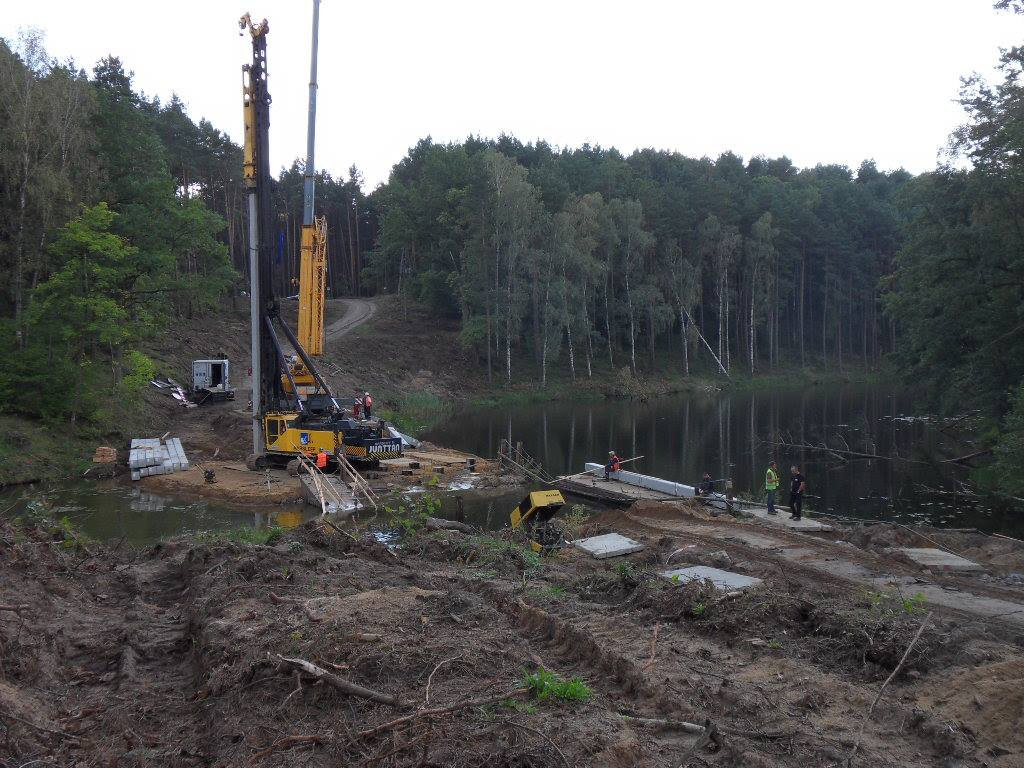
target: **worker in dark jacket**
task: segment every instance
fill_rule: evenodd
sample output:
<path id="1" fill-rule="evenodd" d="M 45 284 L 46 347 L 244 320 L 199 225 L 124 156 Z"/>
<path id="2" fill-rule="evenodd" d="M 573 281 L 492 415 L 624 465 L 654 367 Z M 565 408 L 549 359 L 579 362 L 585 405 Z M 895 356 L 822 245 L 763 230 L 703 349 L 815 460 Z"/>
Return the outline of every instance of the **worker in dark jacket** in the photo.
<path id="1" fill-rule="evenodd" d="M 697 496 L 710 496 L 714 491 L 714 481 L 709 473 L 704 473 L 700 483 L 697 488 Z"/>
<path id="2" fill-rule="evenodd" d="M 790 517 L 791 520 L 801 520 L 803 499 L 806 488 L 806 478 L 794 464 L 791 468 L 791 479 L 790 506 L 792 513 Z"/>

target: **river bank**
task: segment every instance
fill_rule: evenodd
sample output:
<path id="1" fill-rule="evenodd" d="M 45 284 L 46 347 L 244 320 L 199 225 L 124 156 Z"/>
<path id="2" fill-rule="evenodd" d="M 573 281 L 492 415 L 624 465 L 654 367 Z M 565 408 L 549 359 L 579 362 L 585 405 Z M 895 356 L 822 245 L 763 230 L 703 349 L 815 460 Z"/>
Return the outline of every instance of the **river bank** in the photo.
<path id="1" fill-rule="evenodd" d="M 356 391 L 372 390 L 377 399 L 378 413 L 404 431 L 419 435 L 466 408 L 515 406 L 549 402 L 645 401 L 674 394 L 768 390 L 875 381 L 880 374 L 855 368 L 843 372 L 801 367 L 750 376 L 737 370 L 730 380 L 707 371 L 685 376 L 673 368 L 672 360 L 634 377 L 627 367 L 610 366 L 604 358 L 595 361 L 593 376 L 585 377 L 582 368 L 574 382 L 566 371 L 551 369 L 547 386 L 541 386 L 532 361 L 517 359 L 515 384 L 503 385 L 499 371 L 490 382 L 482 363 L 460 346 L 458 322 L 428 315 L 422 308 L 391 296 L 378 297 L 361 324 L 329 343 L 322 367 L 343 400 Z M 90 457 L 99 444 L 125 449 L 132 436 L 158 436 L 166 431 L 180 437 L 187 448 L 234 461 L 245 459 L 249 449 L 247 314 L 242 308 L 208 317 L 176 320 L 174 331 L 149 340 L 143 350 L 155 363 L 157 375 L 188 383 L 193 359 L 225 354 L 232 362 L 232 379 L 238 390 L 236 401 L 187 410 L 164 392 L 146 387 L 134 401 L 111 401 L 103 424 L 79 427 L 26 419 L 10 414 L 0 415 L 0 486 L 57 480 L 80 475 L 91 466 Z M 326 323 L 329 327 L 343 320 L 344 303 L 332 300 L 327 307 Z M 286 313 L 296 310 L 291 304 L 284 305 Z"/>
<path id="2" fill-rule="evenodd" d="M 755 546 L 765 531 L 751 524 L 711 518 L 697 509 L 637 507 L 626 514 L 604 514 L 576 523 L 577 535 L 623 531 L 646 546 L 629 557 L 597 561 L 574 549 L 540 558 L 511 535 L 423 530 L 411 516 L 402 536 L 386 546 L 373 528 L 311 521 L 290 532 L 173 540 L 139 550 L 82 541 L 70 527 L 38 519 L 0 524 L 0 649 L 0 717 L 6 729 L 2 751 L 15 762 L 36 759 L 67 765 L 84 760 L 122 765 L 335 765 L 370 761 L 455 766 L 742 766 L 841 765 L 921 768 L 951 764 L 1011 768 L 1023 759 L 1021 626 L 1010 616 L 980 616 L 892 589 L 868 588 L 848 574 L 825 574 L 807 558 L 797 563 L 782 550 Z M 786 545 L 874 568 L 880 563 L 894 576 L 937 583 L 950 594 L 971 589 L 1024 601 L 1021 588 L 971 575 L 928 574 L 871 549 L 772 530 Z M 763 580 L 757 588 L 736 594 L 717 592 L 705 584 L 680 585 L 657 574 L 671 563 L 713 563 Z M 987 574 L 1001 579 L 1002 567 L 986 563 Z"/>

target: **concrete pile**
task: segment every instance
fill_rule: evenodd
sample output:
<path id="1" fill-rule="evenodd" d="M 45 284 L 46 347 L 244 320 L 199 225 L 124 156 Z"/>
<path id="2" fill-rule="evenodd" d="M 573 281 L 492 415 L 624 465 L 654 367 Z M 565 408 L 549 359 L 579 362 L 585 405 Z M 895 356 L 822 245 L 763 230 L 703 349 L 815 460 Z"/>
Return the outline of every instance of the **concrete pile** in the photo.
<path id="1" fill-rule="evenodd" d="M 135 438 L 131 442 L 129 460 L 129 465 L 133 482 L 139 480 L 143 477 L 166 474 L 188 469 L 190 465 L 181 444 L 180 438 L 169 438 L 162 441 L 158 438 L 150 439 Z"/>

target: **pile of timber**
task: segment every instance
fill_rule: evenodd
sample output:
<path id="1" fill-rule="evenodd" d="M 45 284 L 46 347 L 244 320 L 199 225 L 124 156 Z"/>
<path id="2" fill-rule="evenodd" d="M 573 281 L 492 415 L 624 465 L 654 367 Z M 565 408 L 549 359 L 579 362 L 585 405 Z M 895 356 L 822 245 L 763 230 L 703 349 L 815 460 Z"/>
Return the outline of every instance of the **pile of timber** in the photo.
<path id="1" fill-rule="evenodd" d="M 106 446 L 98 446 L 95 451 L 91 462 L 98 464 L 106 464 L 116 462 L 117 456 L 117 452 L 115 448 Z"/>
<path id="2" fill-rule="evenodd" d="M 132 480 L 137 481 L 143 477 L 167 474 L 189 469 L 190 465 L 179 438 L 135 438 L 131 442 L 128 466 L 131 470 Z"/>

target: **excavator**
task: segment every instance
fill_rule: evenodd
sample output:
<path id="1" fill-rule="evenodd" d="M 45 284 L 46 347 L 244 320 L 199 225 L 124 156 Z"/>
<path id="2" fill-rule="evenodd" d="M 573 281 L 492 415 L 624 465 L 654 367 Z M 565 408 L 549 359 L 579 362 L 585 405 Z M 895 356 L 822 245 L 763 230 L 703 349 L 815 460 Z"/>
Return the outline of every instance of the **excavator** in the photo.
<path id="1" fill-rule="evenodd" d="M 314 216 L 314 159 L 317 47 L 319 0 L 314 0 L 312 49 L 302 238 L 300 251 L 299 338 L 292 331 L 282 317 L 280 303 L 274 293 L 274 264 L 271 247 L 275 244 L 269 153 L 270 94 L 268 88 L 267 49 L 268 22 L 253 23 L 249 13 L 240 18 L 240 29 L 252 38 L 252 62 L 243 67 L 243 113 L 244 117 L 243 182 L 248 192 L 251 345 L 253 389 L 252 404 L 253 421 L 252 450 L 246 465 L 253 471 L 275 464 L 298 465 L 297 456 L 327 452 L 332 464 L 346 459 L 361 466 L 373 466 L 382 459 L 398 457 L 402 451 L 401 438 L 391 437 L 382 419 L 375 422 L 354 418 L 342 408 L 312 358 L 323 351 L 323 325 L 326 278 L 326 220 Z"/>

